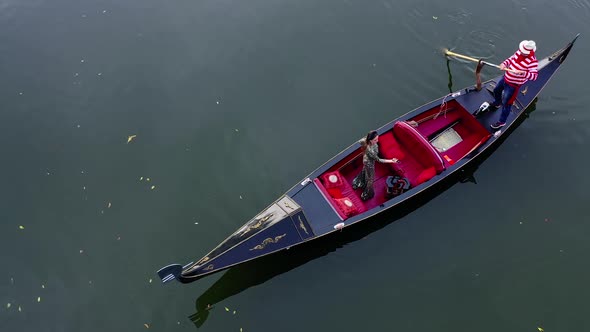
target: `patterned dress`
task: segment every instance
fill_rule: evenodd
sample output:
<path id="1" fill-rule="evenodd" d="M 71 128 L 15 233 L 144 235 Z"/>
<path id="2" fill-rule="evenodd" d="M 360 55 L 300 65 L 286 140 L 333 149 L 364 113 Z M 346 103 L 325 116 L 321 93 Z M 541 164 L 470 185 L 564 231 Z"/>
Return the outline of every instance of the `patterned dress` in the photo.
<path id="1" fill-rule="evenodd" d="M 372 198 L 374 195 L 374 191 L 373 186 L 375 175 L 375 162 L 387 162 L 383 159 L 379 158 L 378 153 L 379 149 L 377 144 L 371 144 L 366 147 L 363 158 L 363 167 L 360 173 L 353 179 L 352 186 L 355 190 L 359 188 L 364 189 L 361 195 L 361 199 L 365 201 Z"/>

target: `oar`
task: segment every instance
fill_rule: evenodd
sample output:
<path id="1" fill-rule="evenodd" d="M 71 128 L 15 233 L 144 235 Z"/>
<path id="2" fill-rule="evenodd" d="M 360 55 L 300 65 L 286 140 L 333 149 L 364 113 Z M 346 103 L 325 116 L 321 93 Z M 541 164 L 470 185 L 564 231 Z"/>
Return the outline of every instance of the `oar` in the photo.
<path id="1" fill-rule="evenodd" d="M 480 60 L 472 57 L 456 53 L 451 51 L 447 49 L 445 49 L 445 55 L 459 58 L 475 62 L 480 62 Z M 511 69 L 505 68 L 503 69 L 498 65 L 491 63 L 482 60 L 481 63 L 503 70 L 508 71 L 510 71 L 514 73 L 518 73 L 520 72 Z"/>

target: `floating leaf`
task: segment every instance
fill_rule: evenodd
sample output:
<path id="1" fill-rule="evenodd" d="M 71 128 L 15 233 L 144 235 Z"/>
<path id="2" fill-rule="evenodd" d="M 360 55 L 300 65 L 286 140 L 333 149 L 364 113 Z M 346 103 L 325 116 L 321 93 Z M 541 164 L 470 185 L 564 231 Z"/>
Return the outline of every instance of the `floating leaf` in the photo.
<path id="1" fill-rule="evenodd" d="M 150 283 L 152 283 L 152 279 L 150 277 L 149 282 Z"/>
<path id="2" fill-rule="evenodd" d="M 436 16 L 432 16 L 433 19 L 436 20 L 439 18 Z"/>
<path id="3" fill-rule="evenodd" d="M 145 179 L 147 180 L 145 181 L 148 181 L 149 183 L 150 179 L 149 177 Z"/>
<path id="4" fill-rule="evenodd" d="M 144 325 L 146 329 L 149 329 L 150 325 L 149 327 L 149 324 L 145 323 Z"/>
<path id="5" fill-rule="evenodd" d="M 109 202 L 107 208 L 110 208 L 112 206 L 111 202 Z"/>
<path id="6" fill-rule="evenodd" d="M 243 332 L 243 330 L 244 329 L 240 328 L 240 332 Z"/>
<path id="7" fill-rule="evenodd" d="M 8 310 L 11 306 L 11 303 L 7 303 L 6 307 L 7 307 Z"/>
<path id="8" fill-rule="evenodd" d="M 154 185 L 153 185 L 151 186 L 151 190 L 153 190 L 157 187 Z"/>
<path id="9" fill-rule="evenodd" d="M 131 141 L 137 137 L 137 135 L 130 135 L 129 137 L 128 135 L 127 144 L 131 142 Z"/>
<path id="10" fill-rule="evenodd" d="M 141 176 L 139 180 L 140 181 L 144 180 L 143 179 L 143 176 Z"/>
<path id="11" fill-rule="evenodd" d="M 41 297 L 38 297 L 37 300 L 38 303 L 41 302 Z"/>
<path id="12" fill-rule="evenodd" d="M 25 226 L 19 225 L 19 229 L 22 230 L 24 230 L 26 228 L 24 227 Z"/>
<path id="13" fill-rule="evenodd" d="M 18 309 L 19 312 L 23 311 L 22 310 L 21 306 L 19 306 Z"/>
<path id="14" fill-rule="evenodd" d="M 45 286 L 43 283 L 41 286 L 44 290 Z"/>
<path id="15" fill-rule="evenodd" d="M 235 309 L 233 312 L 234 316 L 236 313 Z"/>
<path id="16" fill-rule="evenodd" d="M 225 307 L 225 309 L 228 313 L 230 311 L 228 307 Z"/>
<path id="17" fill-rule="evenodd" d="M 541 327 L 537 327 L 538 331 L 540 332 L 544 332 L 544 329 Z"/>

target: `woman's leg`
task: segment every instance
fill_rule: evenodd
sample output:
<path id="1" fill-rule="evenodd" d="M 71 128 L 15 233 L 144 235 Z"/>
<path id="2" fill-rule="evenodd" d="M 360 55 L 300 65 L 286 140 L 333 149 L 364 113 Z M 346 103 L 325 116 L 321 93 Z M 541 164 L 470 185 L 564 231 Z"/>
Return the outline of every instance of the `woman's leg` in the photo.
<path id="1" fill-rule="evenodd" d="M 365 185 L 363 193 L 361 194 L 361 198 L 364 202 L 365 201 L 372 198 L 374 196 L 373 181 L 374 183 L 375 170 L 374 165 L 367 167 L 366 165 L 365 168 Z"/>
<path id="2" fill-rule="evenodd" d="M 366 184 L 365 179 L 366 178 L 365 173 L 365 167 L 363 167 L 363 168 L 359 174 L 354 178 L 352 182 L 352 186 L 353 190 L 355 190 L 359 188 L 365 188 Z"/>

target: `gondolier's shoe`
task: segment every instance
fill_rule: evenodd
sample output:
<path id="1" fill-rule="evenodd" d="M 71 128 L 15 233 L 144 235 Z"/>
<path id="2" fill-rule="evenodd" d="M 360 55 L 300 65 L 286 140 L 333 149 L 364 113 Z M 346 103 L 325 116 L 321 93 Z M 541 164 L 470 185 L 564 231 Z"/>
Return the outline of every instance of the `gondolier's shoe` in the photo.
<path id="1" fill-rule="evenodd" d="M 493 102 L 491 103 L 490 104 L 490 110 L 493 111 L 497 110 L 501 105 L 500 103 Z"/>
<path id="2" fill-rule="evenodd" d="M 497 122 L 491 125 L 492 130 L 493 129 L 499 129 L 505 126 L 505 123 L 501 122 Z"/>

